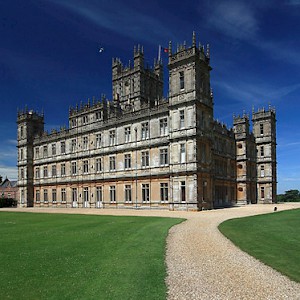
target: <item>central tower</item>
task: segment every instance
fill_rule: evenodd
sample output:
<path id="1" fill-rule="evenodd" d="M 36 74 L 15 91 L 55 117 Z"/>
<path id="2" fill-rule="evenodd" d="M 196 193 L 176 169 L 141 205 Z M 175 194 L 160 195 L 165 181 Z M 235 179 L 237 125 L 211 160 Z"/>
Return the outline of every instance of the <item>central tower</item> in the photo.
<path id="1" fill-rule="evenodd" d="M 163 95 L 163 68 L 160 62 L 154 60 L 154 68 L 152 69 L 144 65 L 144 54 L 143 49 L 139 46 L 134 48 L 134 61 L 132 66 L 129 60 L 128 66 L 124 66 L 119 58 L 112 59 L 112 82 L 113 100 L 119 103 L 121 108 L 123 110 L 129 109 L 135 111 L 139 110 L 144 107 L 148 106 L 152 107 L 156 100 L 162 99 Z"/>

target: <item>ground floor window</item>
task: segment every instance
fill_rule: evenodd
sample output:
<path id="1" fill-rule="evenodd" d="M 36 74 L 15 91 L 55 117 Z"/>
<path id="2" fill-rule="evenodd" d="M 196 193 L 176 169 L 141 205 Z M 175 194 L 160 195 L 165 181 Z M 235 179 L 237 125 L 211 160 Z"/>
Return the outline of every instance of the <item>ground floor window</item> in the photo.
<path id="1" fill-rule="evenodd" d="M 57 196 L 56 189 L 52 189 L 52 202 L 55 203 L 57 202 Z"/>
<path id="2" fill-rule="evenodd" d="M 181 181 L 181 195 L 180 193 L 181 197 L 181 202 L 186 202 L 186 190 L 185 181 Z"/>
<path id="3" fill-rule="evenodd" d="M 25 199 L 24 195 L 24 191 L 22 188 L 21 193 L 21 203 L 24 204 L 25 202 L 25 200 L 24 197 Z"/>
<path id="4" fill-rule="evenodd" d="M 111 203 L 115 203 L 116 201 L 116 187 L 114 186 L 110 186 L 110 201 Z"/>
<path id="5" fill-rule="evenodd" d="M 261 199 L 264 199 L 265 197 L 265 188 L 263 187 L 261 187 Z"/>
<path id="6" fill-rule="evenodd" d="M 132 196 L 131 185 L 125 185 L 125 202 L 132 202 Z"/>
<path id="7" fill-rule="evenodd" d="M 38 190 L 36 190 L 36 202 L 40 202 L 40 191 Z"/>
<path id="8" fill-rule="evenodd" d="M 72 200 L 73 202 L 77 202 L 77 188 L 72 188 Z"/>
<path id="9" fill-rule="evenodd" d="M 87 202 L 89 201 L 89 191 L 88 187 L 84 187 L 83 192 L 84 201 Z"/>
<path id="10" fill-rule="evenodd" d="M 145 202 L 149 202 L 150 200 L 150 193 L 149 184 L 142 184 L 142 201 Z"/>
<path id="11" fill-rule="evenodd" d="M 161 202 L 168 202 L 168 183 L 160 183 L 160 198 Z"/>
<path id="12" fill-rule="evenodd" d="M 67 189 L 63 188 L 61 190 L 61 200 L 64 204 L 66 201 L 66 190 Z"/>
<path id="13" fill-rule="evenodd" d="M 102 202 L 103 201 L 102 198 L 102 187 L 97 187 L 96 190 L 96 201 L 98 202 Z"/>
<path id="14" fill-rule="evenodd" d="M 43 192 L 44 196 L 44 202 L 48 202 L 48 190 L 45 189 Z"/>

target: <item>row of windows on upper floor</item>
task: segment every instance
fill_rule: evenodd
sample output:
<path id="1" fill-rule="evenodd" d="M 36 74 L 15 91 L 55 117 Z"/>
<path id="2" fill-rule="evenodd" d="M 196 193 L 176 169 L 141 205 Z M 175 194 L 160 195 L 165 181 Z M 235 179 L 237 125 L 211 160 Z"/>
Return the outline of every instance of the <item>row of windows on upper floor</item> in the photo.
<path id="1" fill-rule="evenodd" d="M 92 136 L 92 138 L 87 135 L 82 136 L 81 140 L 82 144 L 79 144 L 79 138 L 72 138 L 69 142 L 69 149 L 67 149 L 66 141 L 60 141 L 60 151 L 58 151 L 57 146 L 57 142 L 50 144 L 51 149 L 49 150 L 48 145 L 41 146 L 35 147 L 34 159 L 43 158 L 60 154 L 73 153 L 80 149 L 79 148 L 81 145 L 81 150 L 92 150 L 90 145 L 94 145 L 93 149 L 109 146 L 114 146 L 120 143 L 117 139 L 116 129 L 112 129 L 105 133 L 97 133 Z M 132 126 L 127 126 L 123 128 L 123 134 L 119 136 L 119 139 L 123 139 L 124 143 L 129 143 L 138 140 L 138 133 L 134 129 L 135 135 L 134 137 L 133 134 Z M 159 119 L 159 133 L 161 137 L 166 136 L 169 134 L 168 118 Z M 150 138 L 150 131 L 149 122 L 142 122 L 141 127 L 140 140 L 146 140 Z M 184 128 L 184 112 L 183 109 L 180 113 L 180 128 Z M 24 151 L 21 147 L 20 152 L 20 160 L 24 159 Z"/>
<path id="2" fill-rule="evenodd" d="M 123 162 L 119 157 L 117 161 L 117 155 L 112 155 L 105 159 L 102 157 L 98 157 L 94 159 L 87 159 L 83 160 L 80 167 L 78 162 L 74 161 L 66 163 L 62 163 L 59 165 L 55 164 L 51 165 L 51 173 L 49 173 L 49 166 L 35 167 L 35 179 L 52 177 L 63 176 L 67 176 L 67 170 L 69 170 L 69 174 L 71 175 L 88 174 L 97 173 L 105 171 L 109 171 L 109 172 L 121 170 L 132 170 L 138 167 L 137 159 L 133 165 L 132 157 L 131 153 L 126 153 L 128 154 L 123 154 Z M 168 148 L 159 148 L 159 166 L 161 167 L 168 166 L 170 161 Z M 149 149 L 145 151 L 141 151 L 140 158 L 140 164 L 141 168 L 150 168 L 150 154 Z M 183 144 L 179 144 L 178 163 L 187 163 L 186 144 L 182 143 Z M 20 168 L 20 180 L 26 179 L 25 168 Z M 60 172 L 58 175 L 58 167 Z M 154 168 L 154 161 L 152 164 Z M 106 165 L 104 165 L 106 161 Z"/>
<path id="3" fill-rule="evenodd" d="M 112 129 L 105 133 L 97 133 L 92 136 L 92 138 L 88 136 L 82 136 L 81 141 L 82 143 L 81 150 L 92 150 L 90 145 L 94 144 L 93 149 L 97 149 L 103 147 L 110 146 L 114 146 L 118 144 L 116 130 Z M 41 150 L 40 147 L 35 147 L 35 159 L 44 158 L 55 155 L 60 154 L 73 153 L 79 150 L 80 145 L 79 142 L 79 138 L 72 138 L 69 142 L 69 152 L 66 145 L 66 141 L 60 141 L 60 152 L 57 148 L 57 143 L 53 143 L 50 145 L 51 149 L 51 152 L 49 152 L 48 145 L 43 145 Z M 124 143 L 129 143 L 137 140 L 137 131 L 135 134 L 136 135 L 133 139 L 132 126 L 128 126 L 124 128 L 123 135 L 121 136 L 124 140 Z M 141 140 L 146 140 L 150 138 L 150 133 L 149 122 L 145 122 L 141 124 Z M 167 118 L 163 118 L 165 119 L 160 119 L 160 136 L 166 136 L 168 133 L 168 122 Z M 20 159 L 22 160 L 24 157 L 23 149 L 20 149 Z"/>

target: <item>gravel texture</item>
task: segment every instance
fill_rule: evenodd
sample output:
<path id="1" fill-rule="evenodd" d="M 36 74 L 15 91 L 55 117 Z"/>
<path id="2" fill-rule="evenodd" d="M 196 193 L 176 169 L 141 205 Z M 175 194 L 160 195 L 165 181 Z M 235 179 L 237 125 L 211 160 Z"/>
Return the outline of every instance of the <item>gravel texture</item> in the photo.
<path id="1" fill-rule="evenodd" d="M 226 238 L 220 233 L 217 227 L 220 223 L 228 219 L 252 215 L 272 212 L 275 205 L 251 205 L 251 206 L 203 212 L 198 214 L 191 215 L 186 222 L 171 228 L 167 243 L 167 263 L 168 271 L 167 284 L 169 288 L 168 293 L 168 299 L 199 299 L 203 300 L 208 299 L 285 299 L 300 299 L 300 284 L 290 280 L 276 271 L 260 262 L 237 248 Z M 296 207 L 300 208 L 300 204 L 294 205 L 277 205 L 278 210 L 288 209 Z"/>
<path id="2" fill-rule="evenodd" d="M 275 205 L 249 205 L 245 206 L 227 209 L 198 212 L 174 212 L 159 210 L 150 210 L 74 209 L 30 208 L 0 209 L 0 211 L 18 211 L 54 213 L 71 213 L 109 215 L 130 215 L 176 217 L 186 218 L 186 221 L 171 228 L 167 241 L 166 263 L 168 275 L 166 279 L 168 290 L 168 300 L 179 299 L 186 300 L 195 299 L 208 300 L 219 299 L 260 299 L 279 299 L 300 300 L 300 284 L 292 281 L 278 272 L 267 266 L 240 250 L 221 234 L 217 228 L 220 223 L 228 219 L 272 212 Z M 290 203 L 286 204 L 277 204 L 278 211 L 296 208 L 300 208 L 300 203 Z"/>

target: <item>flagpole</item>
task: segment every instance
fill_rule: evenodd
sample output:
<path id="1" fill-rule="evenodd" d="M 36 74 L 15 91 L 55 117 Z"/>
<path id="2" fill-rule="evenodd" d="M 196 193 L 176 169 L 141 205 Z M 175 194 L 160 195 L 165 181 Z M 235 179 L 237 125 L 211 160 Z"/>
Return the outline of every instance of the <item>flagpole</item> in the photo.
<path id="1" fill-rule="evenodd" d="M 161 59 L 161 45 L 159 45 L 158 58 L 158 63 L 160 63 Z"/>

